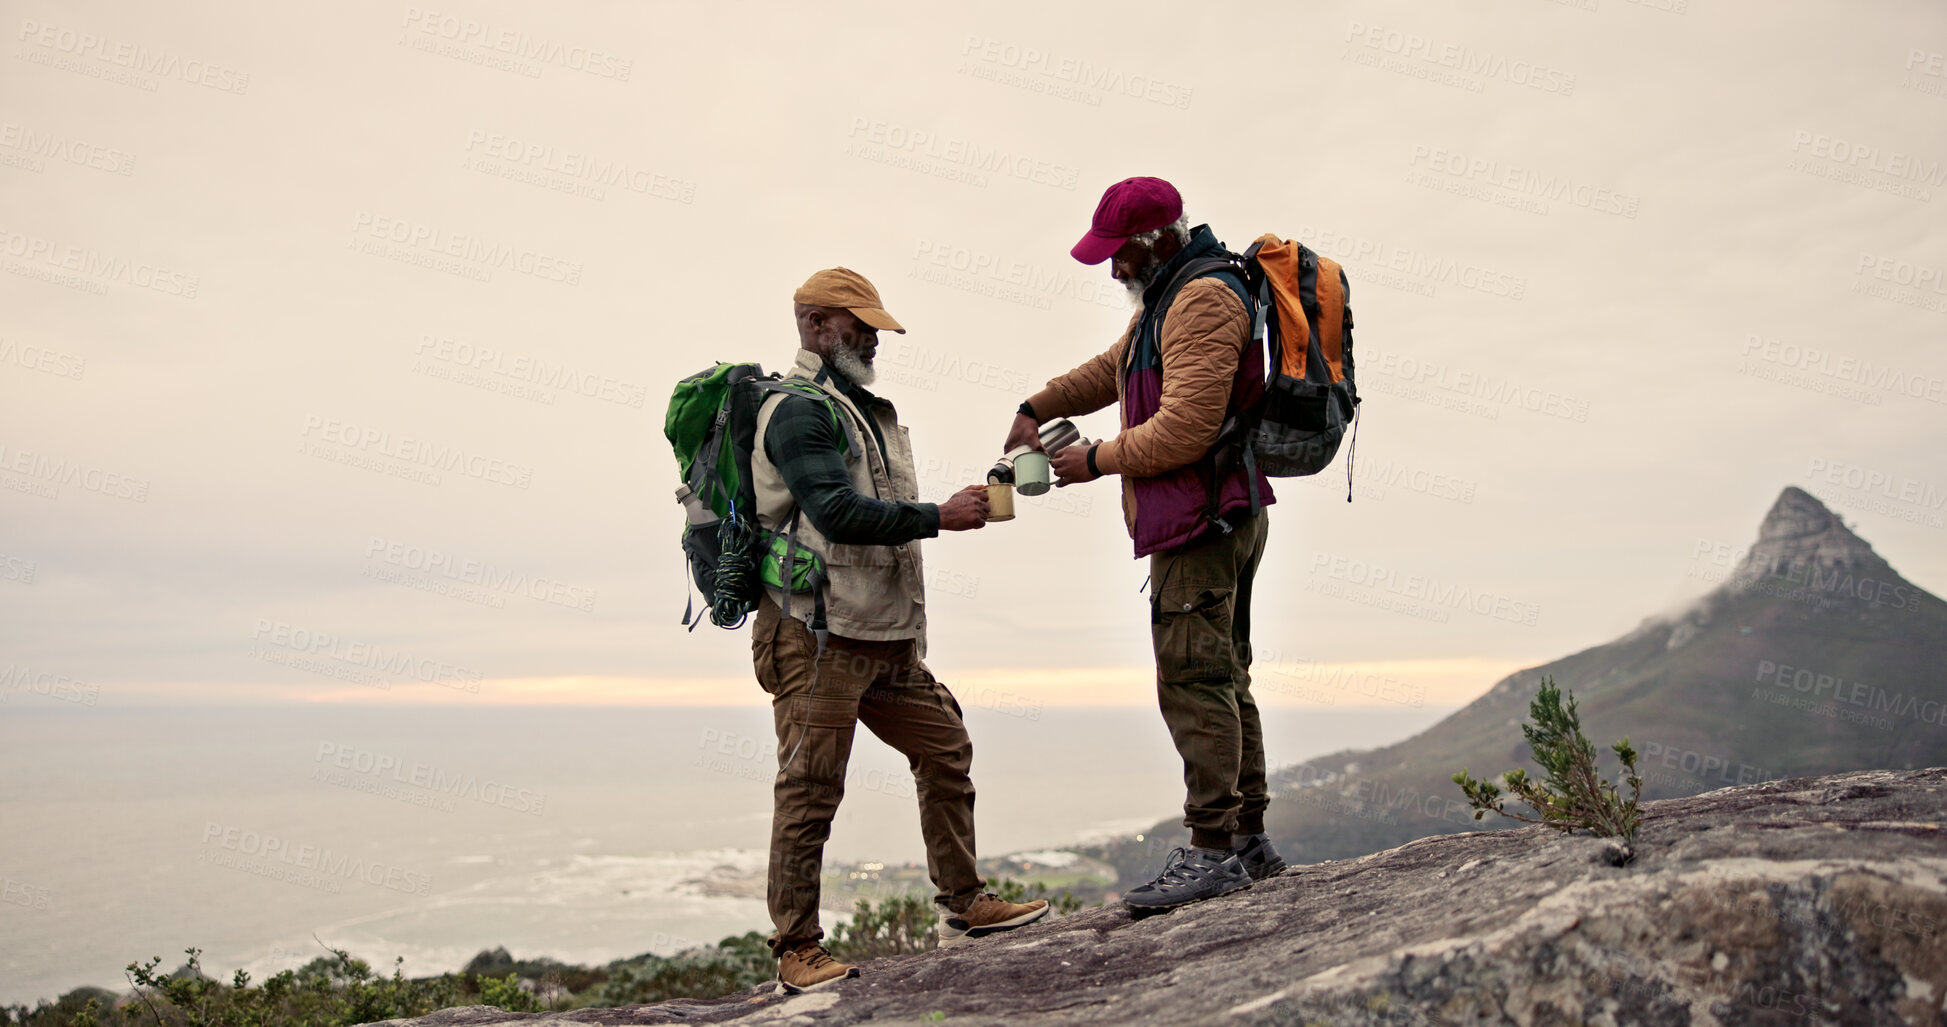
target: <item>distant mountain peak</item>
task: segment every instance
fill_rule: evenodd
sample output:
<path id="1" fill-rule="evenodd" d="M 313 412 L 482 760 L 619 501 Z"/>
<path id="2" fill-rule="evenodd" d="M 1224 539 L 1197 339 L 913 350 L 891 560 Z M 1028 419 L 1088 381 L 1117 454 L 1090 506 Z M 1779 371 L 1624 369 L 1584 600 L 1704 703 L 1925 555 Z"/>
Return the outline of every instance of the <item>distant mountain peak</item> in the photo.
<path id="1" fill-rule="evenodd" d="M 1760 526 L 1759 537 L 1761 541 L 1815 534 L 1827 530 L 1837 518 L 1815 497 L 1796 486 L 1786 486 Z"/>
<path id="2" fill-rule="evenodd" d="M 1740 561 L 1715 547 L 1705 579 L 1724 579 L 1685 608 L 1652 617 L 1621 637 L 1508 675 L 1471 703 L 1415 736 L 1381 748 L 1337 750 L 1280 772 L 1267 824 L 1279 852 L 1294 863 L 1361 855 L 1397 846 L 1428 833 L 1481 829 L 1457 801 L 1450 774 L 1463 769 L 1490 773 L 1527 764 L 1533 753 L 1521 730 L 1521 715 L 1546 679 L 1573 693 L 1592 741 L 1629 736 L 1642 756 L 1646 793 L 1658 797 L 1799 774 L 1821 774 L 1861 767 L 1935 767 L 1947 763 L 1947 603 L 1899 575 L 1826 504 L 1803 488 L 1786 487 L 1778 495 Z M 1834 491 L 1831 499 L 1870 501 L 1869 493 Z"/>
<path id="3" fill-rule="evenodd" d="M 1825 534 L 1836 529 L 1848 538 L 1862 546 L 1867 545 L 1844 526 L 1843 521 L 1813 495 L 1795 486 L 1786 486 L 1759 527 L 1759 544 L 1786 542 Z"/>
<path id="4" fill-rule="evenodd" d="M 1860 568 L 1889 568 L 1868 543 L 1849 529 L 1842 520 L 1815 497 L 1794 485 L 1785 487 L 1759 527 L 1758 538 L 1745 555 L 1734 577 L 1739 583 L 1763 576 L 1792 577 L 1794 571 Z"/>

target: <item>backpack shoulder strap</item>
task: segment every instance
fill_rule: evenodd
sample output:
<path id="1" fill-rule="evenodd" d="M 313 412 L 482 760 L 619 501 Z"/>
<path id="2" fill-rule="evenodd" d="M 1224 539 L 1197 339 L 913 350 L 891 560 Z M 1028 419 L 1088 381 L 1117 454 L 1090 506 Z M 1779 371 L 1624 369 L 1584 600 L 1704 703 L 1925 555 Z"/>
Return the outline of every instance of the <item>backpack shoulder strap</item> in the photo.
<path id="1" fill-rule="evenodd" d="M 1158 305 L 1158 320 L 1153 329 L 1160 334 L 1161 323 L 1178 292 L 1192 281 L 1208 276 L 1220 276 L 1239 301 L 1251 326 L 1246 345 L 1262 343 L 1264 327 L 1263 311 L 1269 305 L 1253 301 L 1246 261 L 1226 252 L 1223 256 L 1205 256 L 1189 262 L 1174 275 Z M 1254 419 L 1252 411 L 1245 411 L 1242 418 L 1228 417 L 1219 430 L 1219 438 L 1201 458 L 1206 489 L 1206 518 L 1225 535 L 1234 530 L 1234 526 L 1218 516 L 1224 475 L 1219 468 L 1219 451 L 1227 447 L 1241 449 L 1241 460 L 1247 476 L 1251 515 L 1255 515 L 1261 507 L 1255 467 L 1248 443 L 1248 422 Z"/>
<path id="2" fill-rule="evenodd" d="M 821 389 L 806 381 L 787 378 L 758 380 L 750 383 L 761 392 L 812 399 L 824 406 L 834 425 L 840 432 L 842 451 L 850 452 L 856 444 L 854 440 L 848 417 L 842 416 L 832 398 Z"/>
<path id="3" fill-rule="evenodd" d="M 1178 271 L 1167 288 L 1159 305 L 1159 312 L 1165 314 L 1177 293 L 1191 282 L 1202 277 L 1216 275 L 1223 276 L 1227 285 L 1238 298 L 1249 315 L 1253 306 L 1252 298 L 1245 280 L 1245 269 L 1235 258 L 1212 256 L 1191 261 Z"/>
<path id="4" fill-rule="evenodd" d="M 1221 276 L 1230 289 L 1237 296 L 1248 316 L 1253 311 L 1253 297 L 1247 283 L 1247 271 L 1235 260 L 1221 260 L 1198 276 Z"/>
<path id="5" fill-rule="evenodd" d="M 1178 293 L 1193 280 L 1207 275 L 1220 274 L 1225 276 L 1227 284 L 1238 297 L 1247 315 L 1251 315 L 1254 308 L 1246 282 L 1244 269 L 1233 255 L 1202 257 L 1188 262 L 1174 273 L 1156 302 L 1153 314 L 1147 308 L 1141 313 L 1137 328 L 1125 353 L 1122 371 L 1126 375 L 1135 362 L 1138 346 L 1153 336 L 1160 337 L 1162 325 Z"/>

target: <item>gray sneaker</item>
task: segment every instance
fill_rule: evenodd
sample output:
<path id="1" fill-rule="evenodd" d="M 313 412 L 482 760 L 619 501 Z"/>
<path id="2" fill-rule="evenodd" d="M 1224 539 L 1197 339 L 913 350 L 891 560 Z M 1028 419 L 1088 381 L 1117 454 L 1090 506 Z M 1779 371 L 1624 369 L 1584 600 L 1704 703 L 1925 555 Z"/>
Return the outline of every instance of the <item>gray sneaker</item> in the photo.
<path id="1" fill-rule="evenodd" d="M 1281 873 L 1287 868 L 1287 864 L 1274 850 L 1268 835 L 1260 833 L 1248 837 L 1247 841 L 1240 845 L 1233 845 L 1231 852 L 1237 856 L 1254 882 L 1263 880 Z"/>
<path id="2" fill-rule="evenodd" d="M 1235 852 L 1217 857 L 1198 849 L 1175 848 L 1170 854 L 1162 871 L 1155 880 L 1125 893 L 1124 902 L 1134 911 L 1151 912 L 1169 909 L 1185 904 L 1215 897 L 1252 886 L 1252 879 Z"/>

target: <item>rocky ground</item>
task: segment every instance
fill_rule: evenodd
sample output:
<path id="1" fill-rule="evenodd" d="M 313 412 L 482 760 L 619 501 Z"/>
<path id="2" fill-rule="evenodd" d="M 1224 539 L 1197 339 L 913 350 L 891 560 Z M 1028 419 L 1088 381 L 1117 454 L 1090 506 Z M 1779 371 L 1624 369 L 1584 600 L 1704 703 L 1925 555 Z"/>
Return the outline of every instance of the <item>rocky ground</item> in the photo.
<path id="1" fill-rule="evenodd" d="M 1812 1023 L 1940 1025 L 1947 1018 L 1947 768 L 1783 780 L 1648 804 L 1632 860 L 1620 866 L 1614 843 L 1537 828 L 1436 836 L 1357 859 L 1295 867 L 1244 892 L 1136 921 L 1118 904 L 953 949 L 870 962 L 861 978 L 815 994 L 779 999 L 765 988 L 718 999 L 560 1013 L 510 1014 L 488 1006 L 453 1009 L 386 1027 L 506 1024 L 851 1024 L 869 1020 L 979 1024 L 1602 1024 L 1683 1025 Z"/>

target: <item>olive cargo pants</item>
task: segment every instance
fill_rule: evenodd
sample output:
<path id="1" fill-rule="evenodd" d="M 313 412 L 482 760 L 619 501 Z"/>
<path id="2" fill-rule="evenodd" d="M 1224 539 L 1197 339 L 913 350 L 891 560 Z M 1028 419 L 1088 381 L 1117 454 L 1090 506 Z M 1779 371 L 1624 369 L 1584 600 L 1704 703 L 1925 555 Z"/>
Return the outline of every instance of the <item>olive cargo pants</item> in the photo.
<path id="1" fill-rule="evenodd" d="M 969 776 L 973 750 L 956 700 L 919 660 L 915 641 L 864 641 L 831 636 L 813 678 L 816 639 L 800 620 L 783 618 L 776 604 L 766 597 L 753 620 L 752 647 L 756 678 L 772 699 L 780 768 L 776 777 L 767 884 L 768 905 L 776 930 L 770 944 L 778 955 L 797 944 L 824 936 L 819 921 L 823 848 L 844 789 L 848 761 L 858 722 L 907 759 L 914 777 L 929 874 L 942 900 L 962 909 L 985 885 L 975 868 L 974 787 Z"/>
<path id="2" fill-rule="evenodd" d="M 1227 534 L 1213 530 L 1179 548 L 1151 555 L 1151 623 L 1160 710 L 1183 762 L 1186 789 L 1185 820 L 1195 846 L 1222 850 L 1230 846 L 1233 834 L 1262 833 L 1268 800 L 1265 758 L 1259 714 L 1250 692 L 1250 608 L 1254 576 L 1263 557 L 1267 536 L 1268 511 L 1261 511 Z"/>

